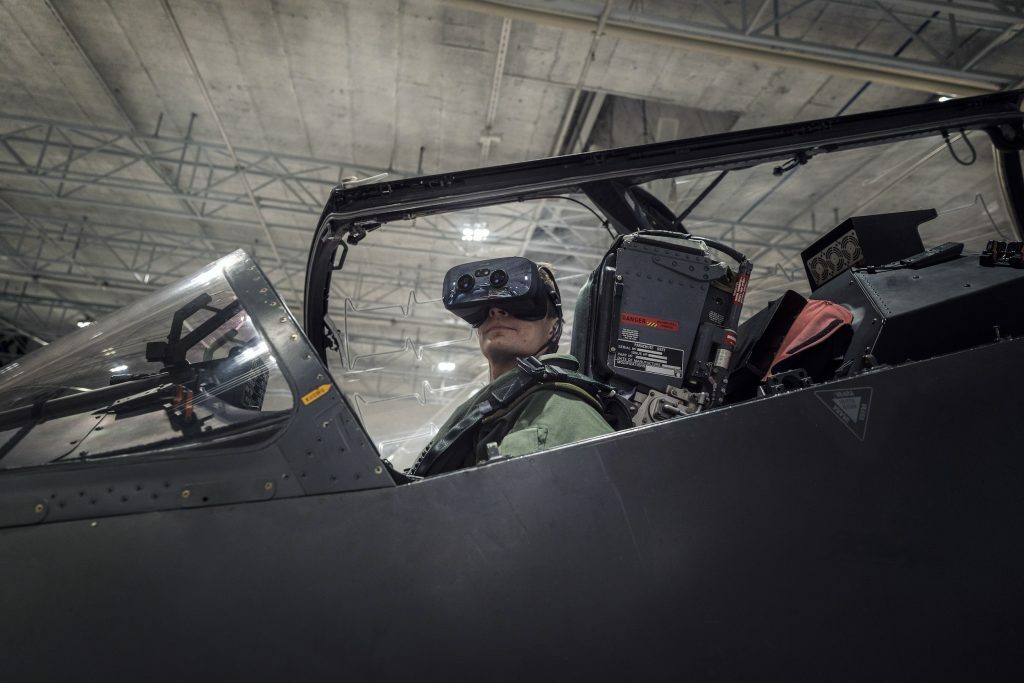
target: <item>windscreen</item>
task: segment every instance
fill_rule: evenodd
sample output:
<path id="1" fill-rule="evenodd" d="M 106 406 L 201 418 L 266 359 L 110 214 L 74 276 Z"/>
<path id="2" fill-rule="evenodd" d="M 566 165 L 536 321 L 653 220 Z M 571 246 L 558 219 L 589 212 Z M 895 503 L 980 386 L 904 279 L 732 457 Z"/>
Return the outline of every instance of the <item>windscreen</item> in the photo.
<path id="1" fill-rule="evenodd" d="M 133 454 L 160 448 L 200 447 L 225 435 L 240 435 L 271 425 L 290 412 L 294 399 L 269 348 L 222 273 L 241 257 L 237 251 L 194 274 L 0 369 L 0 466 L 8 468 L 74 459 Z"/>
<path id="2" fill-rule="evenodd" d="M 577 291 L 605 253 L 611 235 L 583 195 L 501 204 L 477 210 L 453 212 L 390 223 L 371 234 L 348 254 L 344 269 L 333 276 L 329 315 L 340 348 L 328 352 L 328 367 L 353 405 L 380 452 L 399 470 L 409 466 L 455 408 L 488 382 L 488 365 L 480 351 L 476 331 L 465 321 L 445 309 L 442 300 L 445 275 L 455 266 L 490 259 L 524 256 L 538 263 L 551 264 L 561 292 L 566 319 L 559 352 L 568 353 Z"/>

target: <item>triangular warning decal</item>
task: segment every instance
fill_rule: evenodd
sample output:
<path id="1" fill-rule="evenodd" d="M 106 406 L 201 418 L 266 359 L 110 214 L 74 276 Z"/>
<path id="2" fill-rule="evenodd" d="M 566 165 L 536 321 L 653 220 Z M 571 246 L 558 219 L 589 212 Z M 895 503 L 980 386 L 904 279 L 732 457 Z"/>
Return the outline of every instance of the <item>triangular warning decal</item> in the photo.
<path id="1" fill-rule="evenodd" d="M 873 389 L 869 387 L 834 390 L 816 391 L 815 394 L 831 413 L 851 431 L 861 442 L 865 439 L 869 416 L 872 393 Z"/>
<path id="2" fill-rule="evenodd" d="M 837 406 L 849 417 L 850 421 L 856 423 L 858 420 L 861 401 L 860 397 L 837 397 L 832 399 L 833 404 Z"/>

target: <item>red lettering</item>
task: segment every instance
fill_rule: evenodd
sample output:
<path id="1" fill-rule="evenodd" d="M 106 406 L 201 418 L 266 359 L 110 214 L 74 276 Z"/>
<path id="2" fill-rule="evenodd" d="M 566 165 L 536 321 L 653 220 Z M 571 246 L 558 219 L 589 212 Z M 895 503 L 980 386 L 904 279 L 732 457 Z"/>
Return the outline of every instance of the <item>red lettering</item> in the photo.
<path id="1" fill-rule="evenodd" d="M 677 332 L 679 328 L 678 322 L 669 320 L 665 320 L 632 314 L 626 313 L 622 313 L 620 317 L 621 322 L 634 325 Z"/>

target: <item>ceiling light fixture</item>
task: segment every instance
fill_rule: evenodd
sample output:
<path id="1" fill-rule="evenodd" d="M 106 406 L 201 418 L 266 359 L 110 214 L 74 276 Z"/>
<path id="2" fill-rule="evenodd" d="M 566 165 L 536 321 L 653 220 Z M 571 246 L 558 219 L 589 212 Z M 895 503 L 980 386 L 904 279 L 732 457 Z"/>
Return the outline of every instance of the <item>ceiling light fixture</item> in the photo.
<path id="1" fill-rule="evenodd" d="M 486 222 L 476 222 L 464 224 L 462 231 L 462 241 L 485 241 L 490 234 Z"/>
<path id="2" fill-rule="evenodd" d="M 95 323 L 95 321 L 90 319 L 84 319 L 86 320 L 81 320 L 76 322 L 77 328 L 84 328 L 89 326 Z"/>
<path id="3" fill-rule="evenodd" d="M 437 364 L 436 369 L 440 372 L 450 372 L 454 370 L 456 366 L 455 362 L 443 361 Z"/>

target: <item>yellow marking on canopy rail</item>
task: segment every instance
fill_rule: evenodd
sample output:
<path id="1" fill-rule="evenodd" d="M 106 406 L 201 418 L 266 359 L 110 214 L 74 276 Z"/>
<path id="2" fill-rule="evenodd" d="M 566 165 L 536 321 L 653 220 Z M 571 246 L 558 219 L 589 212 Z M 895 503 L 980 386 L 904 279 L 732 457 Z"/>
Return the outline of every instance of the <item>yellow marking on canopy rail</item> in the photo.
<path id="1" fill-rule="evenodd" d="M 309 405 L 330 391 L 332 385 L 328 384 L 323 384 L 308 393 L 301 398 L 302 403 L 305 405 Z"/>

